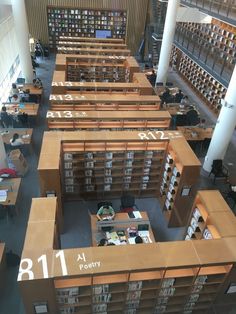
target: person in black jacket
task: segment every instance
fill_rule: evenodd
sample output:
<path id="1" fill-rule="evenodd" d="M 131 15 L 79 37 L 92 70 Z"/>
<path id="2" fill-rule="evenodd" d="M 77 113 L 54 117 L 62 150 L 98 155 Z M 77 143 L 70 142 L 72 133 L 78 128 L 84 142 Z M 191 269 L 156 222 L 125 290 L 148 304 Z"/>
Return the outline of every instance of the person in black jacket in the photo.
<path id="1" fill-rule="evenodd" d="M 175 94 L 175 101 L 176 103 L 180 103 L 184 96 L 184 95 L 180 89 L 179 89 L 178 93 Z"/>
<path id="2" fill-rule="evenodd" d="M 11 115 L 7 113 L 7 110 L 5 106 L 2 106 L 1 112 L 0 115 L 2 125 L 6 128 L 12 127 L 13 123 L 13 120 Z"/>

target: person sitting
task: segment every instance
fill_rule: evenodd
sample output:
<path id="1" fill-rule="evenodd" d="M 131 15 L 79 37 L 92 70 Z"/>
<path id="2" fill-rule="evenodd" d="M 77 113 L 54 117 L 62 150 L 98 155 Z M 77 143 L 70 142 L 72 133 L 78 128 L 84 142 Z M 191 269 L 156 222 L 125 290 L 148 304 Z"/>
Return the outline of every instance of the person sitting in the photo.
<path id="1" fill-rule="evenodd" d="M 18 133 L 14 133 L 12 139 L 11 137 L 10 142 L 11 146 L 15 146 L 13 147 L 24 145 L 24 142 L 22 138 L 21 139 Z"/>
<path id="2" fill-rule="evenodd" d="M 13 82 L 12 87 L 9 94 L 9 100 L 11 103 L 11 99 L 13 96 L 14 95 L 18 94 L 18 92 L 19 92 L 16 84 L 14 83 Z"/>
<path id="3" fill-rule="evenodd" d="M 9 102 L 14 103 L 20 103 L 21 101 L 21 99 L 19 95 L 18 94 L 14 94 L 11 98 L 11 101 Z"/>
<path id="4" fill-rule="evenodd" d="M 96 217 L 97 215 L 98 220 L 112 219 L 114 219 L 115 215 L 115 212 L 113 208 L 111 208 L 113 207 L 108 205 L 104 205 L 100 207 L 98 211 Z"/>
<path id="5" fill-rule="evenodd" d="M 183 97 L 180 102 L 180 108 L 183 108 L 189 104 L 189 99 L 187 95 Z"/>
<path id="6" fill-rule="evenodd" d="M 108 244 L 108 240 L 104 238 L 102 238 L 99 243 L 98 246 L 107 246 Z"/>
<path id="7" fill-rule="evenodd" d="M 161 100 L 161 104 L 165 104 L 169 102 L 170 102 L 170 100 L 172 97 L 170 93 L 170 92 L 169 88 L 165 88 L 165 91 L 161 94 L 163 95 L 160 95 Z"/>
<path id="8" fill-rule="evenodd" d="M 143 243 L 143 240 L 141 236 L 136 236 L 135 239 L 135 244 L 139 244 Z"/>
<path id="9" fill-rule="evenodd" d="M 7 128 L 12 127 L 13 123 L 13 120 L 11 115 L 7 113 L 7 108 L 4 106 L 2 106 L 1 112 L 0 114 L 1 122 L 3 126 L 3 127 Z"/>
<path id="10" fill-rule="evenodd" d="M 154 69 L 153 69 L 151 74 L 149 76 L 148 74 L 148 79 L 153 87 L 154 85 L 155 87 L 156 79 L 156 74 Z"/>
<path id="11" fill-rule="evenodd" d="M 200 123 L 196 126 L 199 126 L 201 128 L 205 128 L 206 126 L 206 120 L 204 118 L 200 120 Z"/>
<path id="12" fill-rule="evenodd" d="M 43 88 L 43 86 L 42 81 L 38 78 L 34 79 L 33 80 L 33 84 L 35 88 L 39 88 L 39 89 Z"/>
<path id="13" fill-rule="evenodd" d="M 175 102 L 177 103 L 181 103 L 182 98 L 183 100 L 184 95 L 180 89 L 179 89 L 178 93 L 175 94 Z"/>

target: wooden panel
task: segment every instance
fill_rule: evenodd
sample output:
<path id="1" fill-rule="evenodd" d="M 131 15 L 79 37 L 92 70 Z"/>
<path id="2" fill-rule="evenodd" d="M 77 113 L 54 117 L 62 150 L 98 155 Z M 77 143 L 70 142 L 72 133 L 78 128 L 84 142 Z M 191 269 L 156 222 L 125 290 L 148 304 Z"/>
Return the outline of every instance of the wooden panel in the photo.
<path id="1" fill-rule="evenodd" d="M 98 0 L 39 0 L 25 0 L 27 14 L 28 16 L 29 33 L 34 37 L 40 39 L 44 43 L 48 43 L 47 5 L 62 7 L 82 8 L 118 10 L 127 10 L 128 15 L 127 28 L 127 44 L 129 49 L 131 49 L 133 54 L 136 53 L 140 44 L 141 40 L 144 35 L 144 28 L 146 19 L 146 15 L 148 3 L 148 0 L 112 0 L 114 1 L 106 0 L 102 1 Z"/>

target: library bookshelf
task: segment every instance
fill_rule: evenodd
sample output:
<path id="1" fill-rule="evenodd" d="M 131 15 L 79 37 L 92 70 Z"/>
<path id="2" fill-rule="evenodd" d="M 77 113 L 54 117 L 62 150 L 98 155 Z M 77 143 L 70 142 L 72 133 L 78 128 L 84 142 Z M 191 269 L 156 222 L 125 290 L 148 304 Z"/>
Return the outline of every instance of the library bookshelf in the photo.
<path id="1" fill-rule="evenodd" d="M 80 313 L 84 314 L 97 313 L 128 314 L 138 313 L 145 314 L 152 313 L 197 314 L 208 313 L 212 305 L 222 305 L 235 302 L 234 284 L 236 279 L 235 267 L 236 259 L 235 233 L 218 239 L 204 240 L 164 242 L 155 242 L 150 244 L 76 248 L 66 249 L 55 247 L 49 247 L 48 243 L 44 243 L 45 236 L 41 238 L 42 232 L 53 234 L 56 222 L 52 220 L 52 224 L 45 230 L 42 226 L 48 222 L 48 212 L 56 213 L 56 198 L 33 199 L 31 208 L 29 224 L 41 225 L 41 233 L 33 236 L 39 245 L 35 246 L 29 243 L 33 231 L 28 227 L 26 233 L 27 240 L 24 245 L 18 276 L 18 283 L 25 308 L 26 314 L 38 313 L 44 309 L 44 313 Z M 33 214 L 34 222 L 30 221 Z M 228 208 L 225 202 L 224 209 Z"/>
<path id="2" fill-rule="evenodd" d="M 55 191 L 59 199 L 73 200 L 78 199 L 101 199 L 118 198 L 125 192 L 129 192 L 138 197 L 157 197 L 164 201 L 164 192 L 160 198 L 160 187 L 165 179 L 169 184 L 165 195 L 169 198 L 170 181 L 173 175 L 170 176 L 166 164 L 167 153 L 171 155 L 180 174 L 177 179 L 178 184 L 174 186 L 175 194 L 175 200 L 169 200 L 171 206 L 166 209 L 163 202 L 163 211 L 168 213 L 166 217 L 170 226 L 178 226 L 185 225 L 194 195 L 200 169 L 200 163 L 180 132 L 166 131 L 114 131 L 110 132 L 105 130 L 101 133 L 94 131 L 65 131 L 45 132 L 41 152 L 38 168 L 42 195 L 44 196 L 47 191 Z M 189 186 L 190 192 L 186 195 L 182 195 L 182 191 L 185 186 Z M 168 177 L 164 174 L 168 171 Z"/>
<path id="3" fill-rule="evenodd" d="M 65 94 L 82 93 L 84 96 L 88 94 L 101 93 L 112 93 L 110 94 L 116 93 L 140 95 L 153 95 L 154 93 L 152 86 L 144 73 L 133 73 L 131 80 L 132 81 L 128 83 L 112 82 L 74 82 L 66 81 L 65 71 L 54 71 L 53 79 L 51 89 L 52 94 Z"/>
<path id="4" fill-rule="evenodd" d="M 137 62 L 134 57 L 124 56 L 115 56 L 93 55 L 57 54 L 56 59 L 56 65 L 55 67 L 56 71 L 65 71 L 65 76 L 67 81 L 105 82 L 128 82 L 132 81 L 132 77 L 134 72 L 139 72 L 139 66 Z"/>
<path id="5" fill-rule="evenodd" d="M 134 130 L 154 129 L 158 130 L 169 129 L 171 117 L 168 111 L 122 111 L 71 111 L 67 110 L 65 111 L 47 111 L 47 121 L 48 129 L 57 129 L 66 130 L 70 129 L 89 130 L 97 131 L 106 129 L 107 130 L 123 130 L 127 129 Z"/>
<path id="6" fill-rule="evenodd" d="M 110 48 L 112 49 L 106 48 L 107 49 L 101 48 L 87 48 L 85 47 L 79 48 L 76 46 L 68 46 L 68 47 L 62 44 L 61 45 L 57 47 L 57 50 L 58 54 L 68 54 L 95 55 L 114 56 L 130 56 L 131 51 L 128 49 L 116 49 Z"/>
<path id="7" fill-rule="evenodd" d="M 143 95 L 123 93 L 112 93 L 112 99 L 110 93 L 104 93 L 80 94 L 79 93 L 67 94 L 63 95 L 51 94 L 49 98 L 50 102 L 50 110 L 57 111 L 69 110 L 74 111 L 93 111 L 97 110 L 102 111 L 116 111 L 120 110 L 125 111 L 125 110 L 134 111 L 145 110 L 143 111 L 152 110 L 160 110 L 160 100 L 159 96 L 155 95 Z"/>
<path id="8" fill-rule="evenodd" d="M 176 63 L 178 64 L 177 70 L 183 78 L 194 90 L 209 108 L 213 112 L 217 115 L 219 114 L 221 106 L 221 101 L 225 96 L 227 89 L 227 87 L 223 85 L 193 60 L 179 50 L 178 48 L 174 47 L 174 50 L 171 55 L 180 60 Z"/>
<path id="9" fill-rule="evenodd" d="M 126 39 L 127 12 L 123 10 L 112 10 L 96 9 L 77 8 L 69 7 L 58 7 L 48 6 L 47 9 L 48 24 L 49 42 L 50 48 L 54 49 L 56 48 L 60 38 L 60 36 L 88 37 L 93 38 L 98 37 L 97 34 L 99 32 L 109 32 L 109 37 L 121 39 Z"/>

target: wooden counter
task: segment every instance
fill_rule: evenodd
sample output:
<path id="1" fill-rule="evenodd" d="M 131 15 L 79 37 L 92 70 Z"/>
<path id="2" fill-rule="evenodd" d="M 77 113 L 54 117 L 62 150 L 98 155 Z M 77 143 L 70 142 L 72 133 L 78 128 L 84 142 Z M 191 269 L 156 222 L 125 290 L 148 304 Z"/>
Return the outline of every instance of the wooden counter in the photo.
<path id="1" fill-rule="evenodd" d="M 73 42 L 91 42 L 89 43 L 100 42 L 105 44 L 110 43 L 124 43 L 124 41 L 123 39 L 111 38 L 98 38 L 84 37 L 66 36 L 61 36 L 59 37 L 60 41 L 67 41 L 69 40 Z"/>
<path id="2" fill-rule="evenodd" d="M 17 133 L 24 142 L 24 144 L 31 144 L 33 129 L 29 128 L 9 128 L 11 129 L 3 128 L 5 129 L 0 129 L 0 133 L 2 137 L 4 143 L 6 144 L 10 144 L 10 140 L 13 136 L 13 134 Z"/>
<path id="3" fill-rule="evenodd" d="M 24 84 L 23 88 L 22 89 L 24 90 L 29 89 L 29 94 L 32 95 L 37 95 L 41 97 L 43 93 L 43 88 L 38 88 L 33 86 L 35 85 L 32 84 Z"/>

